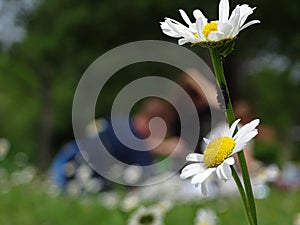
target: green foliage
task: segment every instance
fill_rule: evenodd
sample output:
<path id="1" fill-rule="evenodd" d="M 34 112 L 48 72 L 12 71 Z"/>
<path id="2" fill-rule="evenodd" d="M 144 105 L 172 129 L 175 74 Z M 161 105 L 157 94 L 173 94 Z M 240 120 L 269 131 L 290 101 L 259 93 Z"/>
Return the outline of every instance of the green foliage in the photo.
<path id="1" fill-rule="evenodd" d="M 52 141 L 50 147 L 53 155 L 64 142 L 72 138 L 71 115 L 71 110 L 73 95 L 80 78 L 88 66 L 99 56 L 114 47 L 133 41 L 148 39 L 156 39 L 177 42 L 173 39 L 161 34 L 159 24 L 166 16 L 183 21 L 177 9 L 182 8 L 192 17 L 192 10 L 199 8 L 212 20 L 218 17 L 217 12 L 218 1 L 171 1 L 161 0 L 105 1 L 55 0 L 51 1 L 43 1 L 35 12 L 26 20 L 27 37 L 23 43 L 16 45 L 8 52 L 3 52 L 0 56 L 0 135 L 9 139 L 12 143 L 12 152 L 23 151 L 29 153 L 33 160 L 39 149 L 39 142 L 41 138 L 42 114 L 47 107 L 42 92 L 46 90 L 50 97 L 48 106 L 52 115 Z M 252 6 L 258 7 L 249 19 L 260 19 L 262 24 L 253 26 L 242 32 L 236 42 L 236 49 L 229 60 L 236 61 L 235 65 L 241 65 L 240 59 L 246 60 L 245 56 L 254 56 L 263 50 L 281 52 L 294 60 L 299 59 L 299 29 L 295 29 L 295 21 L 299 20 L 299 2 L 294 0 L 288 3 L 268 0 L 263 2 L 259 1 L 246 2 Z M 251 87 L 247 86 L 244 90 L 251 90 L 257 109 L 267 123 L 273 124 L 284 133 L 292 123 L 299 122 L 295 115 L 299 113 L 297 98 L 290 95 L 286 101 L 287 93 L 292 93 L 297 96 L 296 87 L 292 87 L 287 81 L 287 76 L 274 77 L 269 73 L 261 73 L 252 78 Z M 111 102 L 121 84 L 137 77 L 133 72 L 140 71 L 149 71 L 155 73 L 160 70 L 146 67 L 138 70 L 124 70 L 116 82 L 112 82 L 107 85 L 109 91 L 103 94 L 105 100 L 101 101 L 97 107 L 99 117 L 108 114 Z M 161 66 L 160 74 L 171 74 L 177 71 Z M 207 58 L 207 51 L 196 47 L 192 50 Z M 230 4 L 232 9 L 234 5 L 244 3 L 237 0 L 231 0 Z M 291 106 L 289 102 L 296 102 Z M 275 107 L 277 112 L 273 113 Z"/>
<path id="2" fill-rule="evenodd" d="M 64 142 L 72 138 L 71 111 L 73 96 L 80 78 L 89 65 L 100 55 L 116 46 L 132 41 L 147 39 L 162 39 L 159 23 L 167 14 L 179 13 L 177 9 L 182 3 L 178 2 L 171 5 L 166 1 L 134 1 L 128 2 L 120 1 L 116 2 L 106 1 L 73 1 L 67 0 L 61 1 L 55 0 L 50 2 L 44 0 L 37 9 L 27 20 L 28 35 L 23 43 L 14 46 L 9 52 L 3 53 L 0 57 L 1 70 L 0 75 L 0 113 L 1 119 L 0 135 L 9 139 L 12 143 L 12 152 L 23 151 L 31 155 L 32 160 L 36 160 L 36 152 L 40 151 L 41 127 L 43 126 L 42 115 L 46 111 L 50 112 L 52 140 L 51 147 L 53 155 Z M 104 98 L 97 107 L 99 116 L 107 115 L 109 107 L 116 91 L 120 88 L 119 84 L 126 83 L 138 75 L 132 74 L 135 70 L 128 70 L 119 76 L 118 82 L 110 83 L 108 91 L 104 94 Z M 168 70 L 149 69 L 157 76 Z M 45 93 L 49 95 L 49 100 L 45 101 Z M 138 69 L 140 75 L 146 70 Z"/>
<path id="3" fill-rule="evenodd" d="M 100 200 L 96 196 L 87 196 L 82 199 L 77 199 L 69 198 L 65 196 L 51 197 L 46 194 L 39 188 L 31 184 L 12 188 L 10 192 L 1 195 L 0 208 L 1 212 L 0 223 L 5 224 L 40 225 L 40 224 L 49 225 L 54 224 L 61 225 L 66 224 L 70 225 L 93 224 L 105 225 L 109 224 L 120 225 L 126 224 L 131 213 L 125 213 L 118 209 L 109 210 L 100 205 Z M 193 224 L 197 209 L 202 208 L 211 208 L 216 212 L 219 219 L 219 224 L 245 224 L 247 223 L 241 203 L 240 199 L 236 198 L 220 198 L 213 200 L 204 200 L 196 204 L 179 204 L 166 214 L 164 221 L 166 225 L 172 225 Z M 298 211 L 300 196 L 299 191 L 286 192 L 274 189 L 271 189 L 270 195 L 267 199 L 257 200 L 258 218 L 260 224 L 271 224 L 275 225 L 292 224 L 295 216 Z"/>
<path id="4" fill-rule="evenodd" d="M 247 91 L 248 96 L 252 101 L 258 114 L 261 116 L 263 123 L 272 125 L 274 127 L 281 133 L 281 137 L 285 137 L 290 127 L 295 124 L 299 123 L 299 118 L 298 116 L 300 112 L 298 107 L 300 103 L 298 96 L 299 85 L 297 83 L 291 82 L 290 77 L 289 71 L 281 73 L 271 70 L 266 69 L 249 77 L 248 83 L 247 90 L 254 90 L 250 92 Z"/>
<path id="5" fill-rule="evenodd" d="M 267 164 L 271 164 L 274 163 L 279 165 L 281 164 L 283 160 L 282 159 L 283 154 L 282 151 L 282 146 L 281 146 L 276 142 L 265 141 L 261 140 L 257 140 L 255 144 L 254 155 L 256 159 Z"/>
<path id="6" fill-rule="evenodd" d="M 299 83 L 295 82 L 291 79 L 291 72 L 289 68 L 285 71 L 279 72 L 274 69 L 270 68 L 266 64 L 266 68 L 261 69 L 260 71 L 250 75 L 246 80 L 243 86 L 243 93 L 245 97 L 251 101 L 254 107 L 256 115 L 261 119 L 262 124 L 266 124 L 275 129 L 275 131 L 278 135 L 278 139 L 273 142 L 259 142 L 255 152 L 256 156 L 261 160 L 267 163 L 275 162 L 280 163 L 284 159 L 297 160 L 298 151 L 297 144 L 292 136 L 292 128 L 300 123 L 299 118 L 300 109 L 299 108 L 300 101 L 298 97 L 299 93 Z"/>

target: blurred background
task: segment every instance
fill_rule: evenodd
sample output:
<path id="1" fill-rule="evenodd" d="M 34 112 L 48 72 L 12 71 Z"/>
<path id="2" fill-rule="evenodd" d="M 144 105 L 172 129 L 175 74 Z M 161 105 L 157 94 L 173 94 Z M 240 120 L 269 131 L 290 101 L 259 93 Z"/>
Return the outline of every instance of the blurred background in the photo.
<path id="1" fill-rule="evenodd" d="M 117 46 L 139 40 L 163 40 L 175 43 L 178 41 L 163 34 L 158 24 L 167 16 L 182 22 L 178 9 L 184 9 L 192 18 L 192 11 L 197 8 L 201 9 L 209 19 L 217 18 L 218 1 L 138 0 L 127 1 L 61 0 L 44 1 L 32 0 L 0 1 L 0 40 L 1 44 L 0 63 L 0 135 L 2 146 L 0 150 L 0 178 L 20 170 L 29 164 L 35 175 L 46 176 L 49 167 L 55 155 L 64 144 L 73 138 L 71 115 L 73 96 L 80 78 L 89 65 L 99 56 Z M 300 80 L 300 29 L 296 22 L 300 20 L 300 2 L 296 0 L 283 1 L 275 0 L 252 0 L 246 1 L 230 0 L 231 11 L 235 5 L 245 3 L 257 8 L 249 19 L 261 19 L 261 24 L 252 26 L 241 32 L 236 42 L 236 50 L 225 59 L 224 65 L 233 101 L 244 100 L 251 104 L 253 112 L 267 128 L 267 142 L 258 142 L 254 150 L 254 157 L 265 165 L 277 165 L 281 171 L 293 170 L 294 174 L 292 180 L 299 180 L 300 142 L 300 100 L 299 96 Z M 114 98 L 120 89 L 129 82 L 144 75 L 159 75 L 176 79 L 178 71 L 172 67 L 155 63 L 142 63 L 138 65 L 126 67 L 110 80 L 103 91 L 104 100 L 97 105 L 97 117 L 108 116 Z M 5 208 L 15 207 L 23 191 L 28 194 L 32 188 L 27 186 L 17 189 L 11 195 L 8 187 L 0 197 L 0 219 L 5 218 L 1 224 L 18 224 L 9 217 L 3 217 Z M 65 200 L 51 200 L 46 211 L 52 209 L 55 204 L 66 204 L 64 209 L 73 204 L 79 212 L 81 204 Z M 206 49 L 184 46 L 198 54 L 210 66 L 210 58 Z M 37 224 L 64 223 L 61 221 L 41 216 Z M 282 185 L 284 190 L 300 186 L 295 184 L 286 179 Z M 291 197 L 287 204 L 292 213 L 296 213 L 296 203 L 290 203 L 295 198 Z M 25 208 L 30 200 L 25 198 L 20 204 Z M 126 216 L 118 213 L 116 219 L 122 221 Z M 33 224 L 34 219 L 28 220 L 22 224 Z M 41 209 L 41 215 L 48 214 Z M 289 215 L 288 221 L 292 221 L 292 215 Z M 41 204 L 32 200 L 31 204 Z M 296 191 L 299 200 L 300 193 Z M 74 220 L 71 224 L 77 224 Z"/>

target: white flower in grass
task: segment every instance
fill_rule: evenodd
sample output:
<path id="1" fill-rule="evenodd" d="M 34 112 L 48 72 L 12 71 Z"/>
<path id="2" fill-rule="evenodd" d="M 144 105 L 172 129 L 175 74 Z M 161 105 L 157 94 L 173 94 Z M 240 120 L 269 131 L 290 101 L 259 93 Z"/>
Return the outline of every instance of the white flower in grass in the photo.
<path id="1" fill-rule="evenodd" d="M 68 183 L 66 187 L 66 192 L 69 196 L 74 197 L 78 197 L 82 192 L 82 187 L 80 183 L 79 181 L 78 183 L 78 181 L 74 179 L 75 180 L 73 180 L 69 182 Z"/>
<path id="2" fill-rule="evenodd" d="M 247 17 L 252 14 L 255 8 L 250 8 L 247 4 L 239 5 L 238 4 L 229 17 L 229 0 L 221 0 L 219 4 L 219 20 L 212 21 L 208 22 L 208 20 L 199 9 L 193 10 L 193 15 L 196 20 L 193 24 L 184 11 L 180 9 L 179 11 L 183 19 L 188 26 L 186 26 L 175 20 L 170 18 L 165 18 L 165 21 L 160 23 L 161 28 L 164 33 L 169 36 L 176 38 L 180 38 L 178 42 L 180 46 L 187 43 L 200 44 L 204 42 L 218 42 L 224 40 L 228 40 L 235 39 L 239 32 L 253 24 L 260 23 L 260 20 L 253 20 L 245 24 Z"/>
<path id="3" fill-rule="evenodd" d="M 130 193 L 124 198 L 123 199 L 120 206 L 123 211 L 127 212 L 131 211 L 136 208 L 139 204 L 140 203 L 140 199 L 138 195 L 136 194 L 138 193 Z"/>
<path id="4" fill-rule="evenodd" d="M 162 225 L 163 223 L 163 212 L 157 207 L 148 207 L 148 208 L 141 206 L 143 207 L 141 207 L 133 213 L 133 215 L 129 218 L 128 225 Z"/>
<path id="5" fill-rule="evenodd" d="M 114 191 L 110 191 L 108 192 L 104 192 L 99 195 L 100 204 L 104 207 L 109 210 L 113 210 L 117 208 L 119 205 L 120 201 L 120 197 L 119 193 L 118 193 Z"/>
<path id="6" fill-rule="evenodd" d="M 300 213 L 297 213 L 295 216 L 293 223 L 293 225 L 300 225 Z"/>
<path id="7" fill-rule="evenodd" d="M 199 209 L 197 212 L 195 220 L 195 225 L 216 225 L 218 220 L 216 215 L 215 212 L 210 209 Z"/>
<path id="8" fill-rule="evenodd" d="M 174 202 L 170 199 L 164 199 L 160 201 L 155 205 L 164 213 L 165 213 L 169 211 L 173 208 L 174 204 Z"/>
<path id="9" fill-rule="evenodd" d="M 239 118 L 232 124 L 230 128 L 228 126 L 224 128 L 223 134 L 219 136 L 211 138 L 210 140 L 204 138 L 206 145 L 206 149 L 204 150 L 204 154 L 193 153 L 189 154 L 186 158 L 187 162 L 193 162 L 183 168 L 180 176 L 183 180 L 192 176 L 191 183 L 197 186 L 201 185 L 201 190 L 204 195 L 207 195 L 206 184 L 205 184 L 208 177 L 214 173 L 216 173 L 217 177 L 222 180 L 226 181 L 232 177 L 231 168 L 229 167 L 235 163 L 234 157 L 233 159 L 232 155 L 242 150 L 246 143 L 256 136 L 258 132 L 256 128 L 259 123 L 259 119 L 254 120 L 251 122 L 241 127 L 235 135 L 234 133 L 240 120 Z"/>

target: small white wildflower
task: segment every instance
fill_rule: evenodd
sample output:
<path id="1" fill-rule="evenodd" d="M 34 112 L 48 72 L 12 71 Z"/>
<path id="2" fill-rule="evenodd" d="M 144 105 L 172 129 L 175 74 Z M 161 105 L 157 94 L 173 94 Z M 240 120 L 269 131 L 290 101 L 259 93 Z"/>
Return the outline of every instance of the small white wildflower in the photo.
<path id="1" fill-rule="evenodd" d="M 133 213 L 133 215 L 129 218 L 128 225 L 162 225 L 163 223 L 163 215 L 160 209 L 156 207 L 148 207 L 148 208 L 141 206 L 143 207 L 141 207 Z"/>
<path id="2" fill-rule="evenodd" d="M 220 19 L 208 22 L 208 20 L 201 11 L 197 9 L 193 11 L 193 15 L 196 21 L 193 24 L 185 12 L 181 8 L 179 11 L 183 19 L 188 26 L 186 26 L 175 20 L 170 18 L 166 18 L 165 21 L 160 23 L 161 28 L 164 33 L 169 36 L 176 38 L 180 38 L 178 42 L 179 46 L 185 44 L 189 42 L 193 44 L 205 43 L 210 42 L 217 42 L 225 40 L 230 40 L 235 39 L 239 32 L 253 24 L 260 23 L 260 20 L 253 20 L 245 24 L 247 17 L 252 14 L 255 8 L 251 8 L 246 4 L 241 5 L 237 5 L 229 17 L 229 0 L 221 0 L 219 4 L 219 18 Z"/>
<path id="3" fill-rule="evenodd" d="M 217 223 L 217 217 L 215 213 L 215 212 L 210 209 L 199 209 L 197 212 L 195 219 L 195 225 L 216 225 Z"/>

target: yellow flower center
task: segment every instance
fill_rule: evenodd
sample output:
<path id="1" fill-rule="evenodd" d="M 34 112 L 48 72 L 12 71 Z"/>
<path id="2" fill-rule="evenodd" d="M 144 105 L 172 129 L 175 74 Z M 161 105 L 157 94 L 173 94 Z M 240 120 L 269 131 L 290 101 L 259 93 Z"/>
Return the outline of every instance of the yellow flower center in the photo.
<path id="1" fill-rule="evenodd" d="M 219 137 L 210 142 L 207 146 L 204 152 L 204 163 L 206 167 L 216 167 L 221 164 L 224 160 L 230 156 L 235 145 L 235 142 L 233 138 L 229 137 Z"/>
<path id="2" fill-rule="evenodd" d="M 208 39 L 208 36 L 211 32 L 219 30 L 218 29 L 217 25 L 217 21 L 214 21 L 207 23 L 203 28 L 202 32 L 206 39 Z"/>
<path id="3" fill-rule="evenodd" d="M 209 225 L 209 223 L 207 222 L 201 222 L 197 225 Z"/>

